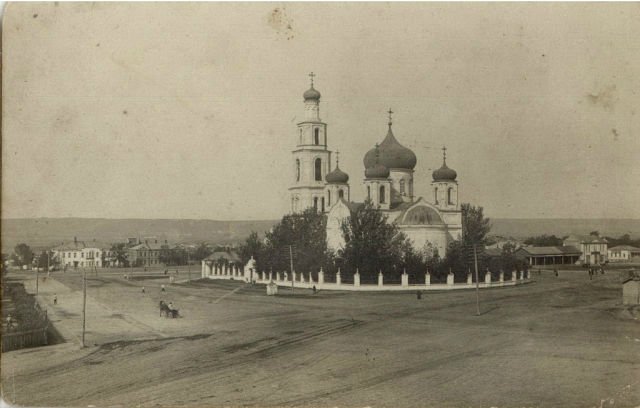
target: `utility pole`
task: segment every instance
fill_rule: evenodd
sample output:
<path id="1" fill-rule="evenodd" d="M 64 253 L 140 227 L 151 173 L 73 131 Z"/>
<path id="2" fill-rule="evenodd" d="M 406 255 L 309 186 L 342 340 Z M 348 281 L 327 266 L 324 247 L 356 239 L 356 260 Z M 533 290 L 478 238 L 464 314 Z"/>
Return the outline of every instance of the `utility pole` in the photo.
<path id="1" fill-rule="evenodd" d="M 82 336 L 81 343 L 82 341 L 81 347 L 84 348 L 85 346 L 85 340 L 86 318 L 86 269 L 83 268 L 83 298 L 82 319 Z"/>
<path id="2" fill-rule="evenodd" d="M 475 270 L 476 284 L 476 288 L 477 312 L 476 316 L 480 316 L 479 295 L 479 283 L 478 270 L 477 259 L 476 246 L 475 244 L 473 245 L 474 257 Z"/>
<path id="3" fill-rule="evenodd" d="M 190 259 L 190 255 L 188 251 L 187 250 L 187 255 L 188 273 L 188 281 L 191 282 L 191 276 Z"/>
<path id="4" fill-rule="evenodd" d="M 292 247 L 293 246 L 289 245 L 290 259 L 290 264 L 292 279 L 292 295 L 294 292 L 294 288 L 295 276 L 293 266 L 293 258 Z"/>

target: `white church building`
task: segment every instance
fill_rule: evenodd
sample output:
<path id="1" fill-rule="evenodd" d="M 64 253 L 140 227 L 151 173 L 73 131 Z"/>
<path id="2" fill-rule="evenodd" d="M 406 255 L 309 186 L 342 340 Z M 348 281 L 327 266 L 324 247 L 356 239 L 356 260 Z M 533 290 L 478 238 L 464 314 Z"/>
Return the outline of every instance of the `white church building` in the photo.
<path id="1" fill-rule="evenodd" d="M 458 190 L 457 173 L 446 165 L 446 149 L 443 148 L 443 165 L 432 173 L 432 181 L 414 180 L 414 170 L 418 159 L 413 151 L 399 143 L 393 132 L 390 109 L 387 136 L 364 155 L 364 177 L 362 187 L 367 197 L 405 234 L 413 241 L 414 248 L 421 250 L 428 244 L 437 249 L 440 256 L 444 256 L 449 243 L 462 235 L 462 218 L 458 200 Z M 312 207 L 327 214 L 327 247 L 338 252 L 344 245 L 341 223 L 364 203 L 351 202 L 349 175 L 342 171 L 337 160 L 335 168 L 331 169 L 332 152 L 328 149 L 327 126 L 320 118 L 320 92 L 315 89 L 312 75 L 311 88 L 304 93 L 305 120 L 297 124 L 296 147 L 293 151 L 293 183 L 290 188 L 291 212 L 300 212 L 307 208 Z"/>

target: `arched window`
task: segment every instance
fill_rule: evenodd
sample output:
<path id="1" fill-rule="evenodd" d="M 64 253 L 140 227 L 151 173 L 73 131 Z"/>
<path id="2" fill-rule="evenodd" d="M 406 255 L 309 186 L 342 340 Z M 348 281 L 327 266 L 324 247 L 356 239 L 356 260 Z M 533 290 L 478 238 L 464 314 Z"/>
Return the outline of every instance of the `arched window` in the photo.
<path id="1" fill-rule="evenodd" d="M 367 198 L 370 199 L 371 199 L 371 195 L 370 186 L 367 186 Z"/>
<path id="2" fill-rule="evenodd" d="M 299 130 L 299 143 L 301 146 L 302 142 L 303 130 L 301 127 Z"/>
<path id="3" fill-rule="evenodd" d="M 331 191 L 329 190 L 327 191 L 328 195 L 328 206 L 331 206 Z"/>
<path id="4" fill-rule="evenodd" d="M 319 145 L 319 128 L 315 128 L 314 131 L 314 141 L 315 145 Z"/>
<path id="5" fill-rule="evenodd" d="M 296 159 L 296 181 L 300 181 L 300 160 L 298 159 Z"/>
<path id="6" fill-rule="evenodd" d="M 379 193 L 379 202 L 381 203 L 385 203 L 385 188 L 384 186 L 380 186 Z"/>
<path id="7" fill-rule="evenodd" d="M 344 196 L 344 192 L 341 188 L 338 192 L 339 198 L 343 198 Z"/>
<path id="8" fill-rule="evenodd" d="M 324 212 L 325 212 L 325 199 L 323 196 L 321 199 L 321 211 Z"/>
<path id="9" fill-rule="evenodd" d="M 413 196 L 413 179 L 410 179 L 409 182 L 409 194 L 412 198 Z"/>
<path id="10" fill-rule="evenodd" d="M 318 197 L 314 197 L 314 208 L 317 212 L 318 206 Z"/>
<path id="11" fill-rule="evenodd" d="M 399 184 L 400 188 L 400 193 L 401 195 L 405 195 L 405 182 L 404 180 L 400 180 Z"/>
<path id="12" fill-rule="evenodd" d="M 452 197 L 453 189 L 451 186 L 449 189 L 448 187 L 447 198 L 448 204 L 452 205 L 453 204 Z"/>
<path id="13" fill-rule="evenodd" d="M 439 188 L 435 187 L 434 192 L 434 202 L 437 206 L 438 202 L 438 189 Z"/>
<path id="14" fill-rule="evenodd" d="M 318 181 L 322 181 L 322 165 L 320 157 L 315 160 L 315 180 Z"/>

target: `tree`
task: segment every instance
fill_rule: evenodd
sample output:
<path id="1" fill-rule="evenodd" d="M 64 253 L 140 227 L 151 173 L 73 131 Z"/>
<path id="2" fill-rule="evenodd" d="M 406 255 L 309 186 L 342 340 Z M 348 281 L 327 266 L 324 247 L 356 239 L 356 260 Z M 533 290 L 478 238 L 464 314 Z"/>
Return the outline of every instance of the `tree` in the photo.
<path id="1" fill-rule="evenodd" d="M 539 236 L 530 237 L 524 240 L 524 243 L 528 245 L 539 246 L 561 246 L 563 243 L 563 239 L 554 235 L 548 235 L 544 234 Z"/>
<path id="2" fill-rule="evenodd" d="M 204 259 L 209 256 L 213 252 L 211 248 L 205 243 L 200 243 L 195 250 L 192 259 L 196 261 L 200 261 Z"/>
<path id="3" fill-rule="evenodd" d="M 32 250 L 28 245 L 24 243 L 19 243 L 14 249 L 14 253 L 12 256 L 14 263 L 20 266 L 26 265 L 30 265 L 34 259 L 34 255 Z"/>
<path id="4" fill-rule="evenodd" d="M 39 268 L 45 268 L 43 269 L 54 267 L 59 263 L 57 257 L 55 257 L 53 252 L 52 251 L 46 252 L 48 251 L 42 251 L 42 252 L 38 258 L 38 261 L 36 266 Z"/>
<path id="5" fill-rule="evenodd" d="M 265 236 L 266 245 L 261 262 L 263 267 L 277 271 L 290 270 L 290 251 L 289 247 L 291 244 L 293 254 L 295 271 L 304 273 L 318 271 L 320 267 L 326 267 L 328 261 L 326 239 L 326 216 L 311 207 L 300 213 L 285 215 L 280 222 L 273 227 Z"/>
<path id="6" fill-rule="evenodd" d="M 265 247 L 263 243 L 259 238 L 257 232 L 252 232 L 247 238 L 244 243 L 241 244 L 238 250 L 238 253 L 243 265 L 244 265 L 253 257 L 256 262 L 256 266 L 257 270 L 264 270 L 265 266 L 264 257 L 265 257 L 264 250 L 265 252 Z"/>
<path id="7" fill-rule="evenodd" d="M 113 255 L 118 266 L 123 267 L 128 267 L 129 264 L 128 259 L 128 253 L 127 248 L 125 243 L 116 243 L 112 245 L 110 250 L 115 255 Z"/>
<path id="8" fill-rule="evenodd" d="M 463 275 L 475 269 L 474 246 L 477 259 L 479 273 L 486 269 L 484 253 L 484 248 L 487 243 L 487 235 L 491 228 L 490 218 L 484 218 L 483 209 L 481 206 L 476 207 L 468 203 L 461 204 L 462 220 L 462 238 L 460 243 L 461 247 L 457 249 L 457 244 L 449 248 L 447 255 L 448 263 L 454 273 L 458 275 Z M 462 261 L 449 259 L 449 255 L 453 248 L 452 256 L 456 255 L 462 257 Z"/>
<path id="9" fill-rule="evenodd" d="M 364 279 L 369 280 L 377 275 L 380 270 L 397 275 L 401 272 L 402 265 L 407 265 L 406 261 L 413 262 L 414 253 L 410 253 L 406 260 L 403 255 L 407 252 L 408 244 L 406 237 L 400 232 L 395 224 L 388 223 L 387 216 L 373 206 L 372 201 L 368 200 L 343 222 L 342 228 L 345 245 L 340 254 L 344 261 L 345 268 L 353 274 L 357 268 Z"/>
<path id="10" fill-rule="evenodd" d="M 483 207 L 479 206 L 477 207 L 467 203 L 461 204 L 462 220 L 462 238 L 464 244 L 475 244 L 478 246 L 484 246 L 486 242 L 486 237 L 491 228 L 490 218 L 484 218 Z"/>

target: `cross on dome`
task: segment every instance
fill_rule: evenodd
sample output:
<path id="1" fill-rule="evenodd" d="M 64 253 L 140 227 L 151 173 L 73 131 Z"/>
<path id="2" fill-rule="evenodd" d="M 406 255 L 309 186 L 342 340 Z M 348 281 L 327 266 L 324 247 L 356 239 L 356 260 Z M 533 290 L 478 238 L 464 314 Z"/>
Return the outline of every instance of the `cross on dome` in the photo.
<path id="1" fill-rule="evenodd" d="M 442 147 L 443 155 L 443 161 L 446 161 L 446 150 L 447 150 L 446 146 L 444 146 Z"/>
<path id="2" fill-rule="evenodd" d="M 307 75 L 310 77 L 311 83 L 311 87 L 313 87 L 314 83 L 314 77 L 317 75 L 312 72 L 311 72 Z"/>
<path id="3" fill-rule="evenodd" d="M 387 112 L 389 116 L 388 115 L 389 121 L 389 123 L 387 124 L 391 125 L 392 123 L 392 114 L 394 113 L 391 109 L 390 107 L 389 110 Z"/>
<path id="4" fill-rule="evenodd" d="M 336 150 L 336 166 L 338 166 L 339 162 L 339 154 L 340 154 L 339 150 Z"/>

